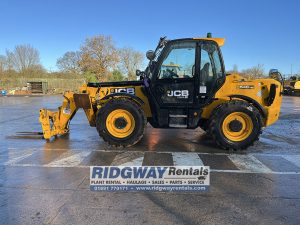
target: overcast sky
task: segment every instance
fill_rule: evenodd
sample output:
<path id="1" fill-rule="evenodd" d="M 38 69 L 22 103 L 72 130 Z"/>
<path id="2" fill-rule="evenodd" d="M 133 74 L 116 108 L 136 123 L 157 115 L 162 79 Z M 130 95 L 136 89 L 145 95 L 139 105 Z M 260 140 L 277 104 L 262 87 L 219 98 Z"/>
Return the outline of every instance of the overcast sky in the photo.
<path id="1" fill-rule="evenodd" d="M 16 44 L 30 44 L 39 50 L 42 64 L 49 70 L 56 70 L 56 60 L 67 51 L 74 51 L 79 49 L 85 38 L 99 34 L 112 35 L 118 47 L 130 46 L 143 52 L 154 48 L 160 36 L 166 36 L 170 39 L 188 37 L 197 37 L 206 36 L 206 32 L 212 32 L 214 37 L 226 37 L 226 43 L 222 50 L 226 68 L 228 70 L 232 69 L 233 65 L 237 64 L 240 70 L 259 64 L 263 64 L 266 72 L 271 68 L 277 68 L 285 74 L 291 74 L 291 65 L 293 65 L 293 73 L 300 73 L 300 1 L 287 0 L 283 1 L 256 0 L 240 1 L 236 0 L 216 1 L 191 1 L 187 0 L 181 1 L 159 1 L 155 0 L 147 1 L 124 1 L 109 0 L 105 1 L 73 0 L 66 1 L 60 0 L 7 0 L 0 1 L 0 55 L 5 53 L 5 49 L 13 49 Z"/>

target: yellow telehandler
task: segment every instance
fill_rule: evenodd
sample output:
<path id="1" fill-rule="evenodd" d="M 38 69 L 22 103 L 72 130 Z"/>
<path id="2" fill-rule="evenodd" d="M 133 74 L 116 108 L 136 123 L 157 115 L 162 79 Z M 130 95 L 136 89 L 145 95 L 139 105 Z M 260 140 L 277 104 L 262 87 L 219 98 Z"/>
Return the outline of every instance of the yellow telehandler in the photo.
<path id="1" fill-rule="evenodd" d="M 136 144 L 143 136 L 147 122 L 155 128 L 168 128 L 193 129 L 200 127 L 208 133 L 219 147 L 226 149 L 238 150 L 245 149 L 259 139 L 263 127 L 269 126 L 278 120 L 282 98 L 282 86 L 280 82 L 274 79 L 265 79 L 247 80 L 237 74 L 226 74 L 220 48 L 224 43 L 224 38 L 213 38 L 209 35 L 205 38 L 192 38 L 169 40 L 161 37 L 155 50 L 145 53 L 150 62 L 144 72 L 137 70 L 138 81 L 129 81 L 94 83 L 83 84 L 79 89 L 79 93 L 65 92 L 63 103 L 55 113 L 46 109 L 40 109 L 40 119 L 44 138 L 49 139 L 54 136 L 69 133 L 69 124 L 78 109 L 83 108 L 91 127 L 96 127 L 101 138 L 110 145 L 124 147 Z M 279 73 L 276 69 L 271 73 Z"/>

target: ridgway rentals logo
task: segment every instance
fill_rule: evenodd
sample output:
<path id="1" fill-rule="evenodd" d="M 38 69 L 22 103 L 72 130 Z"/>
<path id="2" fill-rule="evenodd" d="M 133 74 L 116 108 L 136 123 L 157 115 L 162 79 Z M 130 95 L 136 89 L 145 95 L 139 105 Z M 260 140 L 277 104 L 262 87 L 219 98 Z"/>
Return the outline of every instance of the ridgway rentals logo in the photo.
<path id="1" fill-rule="evenodd" d="M 210 184 L 210 170 L 208 166 L 92 166 L 90 169 L 90 190 L 95 191 L 167 191 L 207 191 Z"/>

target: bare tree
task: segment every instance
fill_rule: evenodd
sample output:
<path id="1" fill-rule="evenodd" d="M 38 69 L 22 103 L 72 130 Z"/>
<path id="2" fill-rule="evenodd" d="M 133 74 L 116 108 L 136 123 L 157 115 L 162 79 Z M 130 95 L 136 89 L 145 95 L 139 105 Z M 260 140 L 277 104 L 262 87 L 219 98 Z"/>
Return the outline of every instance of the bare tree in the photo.
<path id="1" fill-rule="evenodd" d="M 237 64 L 234 64 L 233 67 L 232 71 L 235 73 L 236 73 L 240 72 L 238 71 L 238 67 Z"/>
<path id="2" fill-rule="evenodd" d="M 0 73 L 4 72 L 6 69 L 6 57 L 4 55 L 0 55 Z"/>
<path id="3" fill-rule="evenodd" d="M 119 61 L 117 51 L 114 44 L 113 40 L 111 36 L 99 35 L 91 38 L 87 38 L 85 42 L 81 47 L 81 60 L 79 61 L 79 65 L 83 72 L 90 72 L 94 74 L 99 81 L 105 81 L 108 77 L 111 72 L 116 66 Z"/>
<path id="4" fill-rule="evenodd" d="M 127 74 L 128 78 L 128 80 L 136 80 L 136 78 L 135 73 L 136 69 L 140 68 L 141 64 L 142 64 L 144 59 L 144 55 L 140 52 L 133 49 L 129 47 L 127 47 L 119 50 L 119 54 L 121 67 L 124 72 L 124 74 Z"/>
<path id="5" fill-rule="evenodd" d="M 76 52 L 70 51 L 68 52 L 66 52 L 63 56 L 58 59 L 56 64 L 57 64 L 58 69 L 59 69 L 64 72 L 71 73 L 80 73 L 79 61 L 81 60 L 81 53 L 77 51 Z"/>
<path id="6" fill-rule="evenodd" d="M 34 66 L 39 65 L 40 65 L 39 53 L 37 49 L 36 49 L 30 45 L 17 45 L 13 51 L 11 53 L 8 49 L 6 52 L 6 55 L 9 69 L 13 69 L 10 67 L 13 67 L 16 71 L 21 72 L 22 72 Z"/>
<path id="7" fill-rule="evenodd" d="M 11 52 L 8 50 L 6 50 L 6 70 L 9 70 L 10 71 L 14 69 L 14 65 L 13 60 L 14 62 L 14 56 L 13 52 Z"/>
<path id="8" fill-rule="evenodd" d="M 242 71 L 242 73 L 246 75 L 248 78 L 249 79 L 255 79 L 260 78 L 264 76 L 264 65 L 262 64 L 258 64 L 258 65 L 248 69 Z"/>
<path id="9" fill-rule="evenodd" d="M 237 64 L 234 64 L 232 69 L 230 70 L 225 71 L 230 74 L 235 73 L 239 73 Z"/>

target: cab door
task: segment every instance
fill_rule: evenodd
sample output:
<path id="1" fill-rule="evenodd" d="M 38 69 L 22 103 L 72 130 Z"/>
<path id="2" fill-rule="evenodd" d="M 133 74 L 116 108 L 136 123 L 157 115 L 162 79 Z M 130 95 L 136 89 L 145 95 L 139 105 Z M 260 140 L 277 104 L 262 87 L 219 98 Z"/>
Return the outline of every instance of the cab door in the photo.
<path id="1" fill-rule="evenodd" d="M 158 66 L 156 72 L 156 78 L 154 83 L 153 81 L 151 88 L 157 101 L 161 107 L 164 106 L 184 106 L 193 105 L 195 101 L 195 94 L 196 60 L 196 56 L 197 42 L 192 40 L 186 40 L 188 41 L 173 42 L 169 43 L 165 48 L 158 62 Z"/>
<path id="2" fill-rule="evenodd" d="M 215 94 L 225 81 L 225 71 L 223 62 L 221 52 L 216 42 L 210 41 L 202 41 L 200 44 L 200 55 L 199 60 L 200 68 L 198 84 L 200 85 L 196 88 L 197 92 L 198 104 L 206 104 Z"/>

